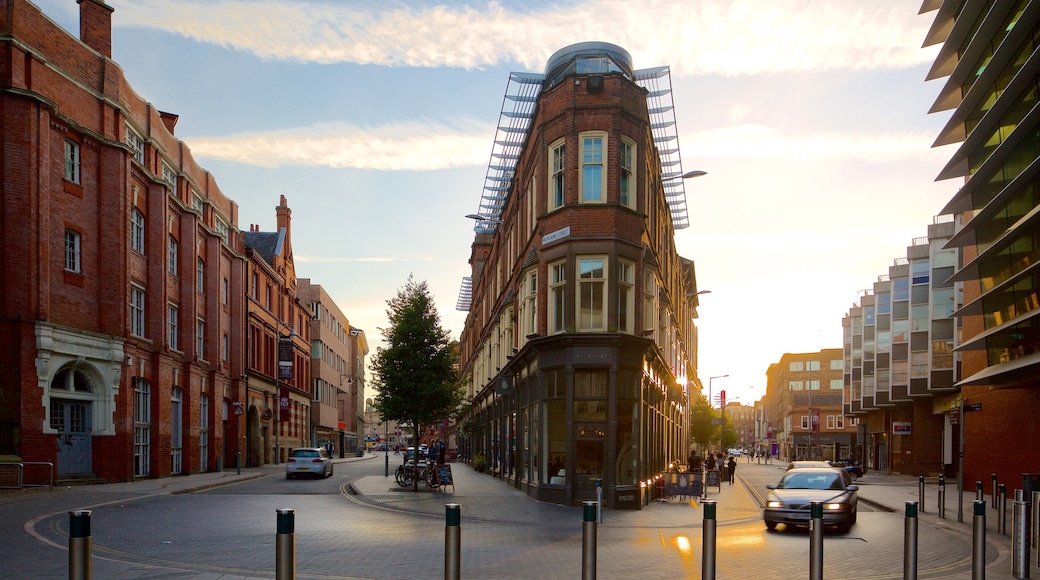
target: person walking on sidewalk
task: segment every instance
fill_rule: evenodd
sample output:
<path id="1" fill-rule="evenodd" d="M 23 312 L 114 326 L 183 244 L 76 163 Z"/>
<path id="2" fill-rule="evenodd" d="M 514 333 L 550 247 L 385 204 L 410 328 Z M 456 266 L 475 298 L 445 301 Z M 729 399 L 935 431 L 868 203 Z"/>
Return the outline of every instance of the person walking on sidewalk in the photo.
<path id="1" fill-rule="evenodd" d="M 730 455 L 728 463 L 726 466 L 727 470 L 729 484 L 733 485 L 734 480 L 734 476 L 737 463 L 734 457 Z"/>

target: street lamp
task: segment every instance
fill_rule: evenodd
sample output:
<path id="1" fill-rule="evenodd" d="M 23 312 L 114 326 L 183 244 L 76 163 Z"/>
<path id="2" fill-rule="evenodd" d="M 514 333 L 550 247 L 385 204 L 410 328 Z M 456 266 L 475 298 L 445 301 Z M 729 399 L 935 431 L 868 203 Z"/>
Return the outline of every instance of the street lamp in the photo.
<path id="1" fill-rule="evenodd" d="M 712 381 L 717 378 L 725 378 L 730 376 L 726 373 L 725 375 L 713 376 L 709 377 L 709 394 L 708 399 L 710 408 L 713 408 L 712 393 Z M 724 428 L 724 423 L 723 426 Z"/>

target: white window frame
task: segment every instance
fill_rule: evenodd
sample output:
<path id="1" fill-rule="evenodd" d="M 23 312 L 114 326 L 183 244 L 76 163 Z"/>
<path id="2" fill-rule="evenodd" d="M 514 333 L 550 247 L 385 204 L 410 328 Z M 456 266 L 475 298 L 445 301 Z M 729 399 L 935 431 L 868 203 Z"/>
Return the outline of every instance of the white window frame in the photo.
<path id="1" fill-rule="evenodd" d="M 218 233 L 221 237 L 225 245 L 229 244 L 229 225 L 222 219 L 218 218 L 216 221 L 216 228 Z"/>
<path id="2" fill-rule="evenodd" d="M 143 165 L 144 165 L 145 161 L 144 151 L 145 152 L 144 140 L 143 136 L 135 130 L 129 125 L 129 124 L 125 124 L 125 129 L 126 133 L 125 138 L 125 142 L 131 149 L 134 160 Z"/>
<path id="3" fill-rule="evenodd" d="M 175 276 L 178 276 L 178 241 L 172 234 L 168 238 L 168 273 Z"/>
<path id="4" fill-rule="evenodd" d="M 146 290 L 142 287 L 132 284 L 130 289 L 129 320 L 130 334 L 139 337 L 144 337 L 145 331 L 145 308 Z"/>
<path id="5" fill-rule="evenodd" d="M 179 333 L 178 329 L 179 315 L 179 307 L 175 304 L 169 303 L 167 311 L 167 337 L 169 349 L 179 351 L 179 344 L 178 337 Z"/>
<path id="6" fill-rule="evenodd" d="M 196 288 L 198 293 L 204 293 L 205 289 L 205 262 L 202 257 L 197 257 L 196 266 Z"/>
<path id="7" fill-rule="evenodd" d="M 579 165 L 578 178 L 579 202 L 583 204 L 601 204 L 606 202 L 606 160 L 608 156 L 608 140 L 607 133 L 602 131 L 592 131 L 579 133 Z M 593 175 L 598 176 L 594 179 L 590 179 Z"/>
<path id="8" fill-rule="evenodd" d="M 537 306 L 537 269 L 532 269 L 521 278 L 521 309 L 518 314 L 518 318 L 520 322 L 519 345 L 522 346 L 528 341 L 526 337 L 537 333 L 538 329 Z"/>
<path id="9" fill-rule="evenodd" d="M 71 139 L 65 139 L 64 144 L 64 159 L 65 163 L 64 174 L 64 178 L 68 181 L 76 184 L 80 184 L 81 176 L 81 149 L 79 144 Z"/>
<path id="10" fill-rule="evenodd" d="M 803 430 L 809 430 L 809 416 L 807 415 L 802 415 L 800 418 L 800 428 Z"/>
<path id="11" fill-rule="evenodd" d="M 132 206 L 130 220 L 130 246 L 132 250 L 142 254 L 144 253 L 144 238 L 145 220 L 144 215 L 137 206 Z"/>
<path id="12" fill-rule="evenodd" d="M 549 334 L 556 334 L 566 331 L 566 274 L 567 268 L 565 259 L 548 265 L 549 277 L 548 297 L 549 307 L 547 324 Z"/>
<path id="13" fill-rule="evenodd" d="M 644 332 L 651 331 L 651 335 L 656 336 L 657 330 L 657 286 L 656 273 L 652 270 L 646 270 L 643 275 L 643 328 Z"/>
<path id="14" fill-rule="evenodd" d="M 169 184 L 173 193 L 176 194 L 177 188 L 177 172 L 169 165 L 164 160 L 162 163 L 162 179 Z"/>
<path id="15" fill-rule="evenodd" d="M 73 273 L 80 274 L 82 270 L 81 269 L 82 256 L 81 251 L 81 234 L 75 230 L 69 229 L 65 229 L 65 240 L 64 244 L 65 254 L 65 271 Z"/>
<path id="16" fill-rule="evenodd" d="M 608 307 L 607 289 L 609 276 L 608 257 L 604 255 L 598 256 L 578 256 L 575 261 L 575 269 L 577 288 L 575 293 L 577 326 L 579 332 L 601 332 L 607 329 L 606 323 Z M 598 299 L 599 306 L 598 313 L 594 307 Z"/>
<path id="17" fill-rule="evenodd" d="M 205 327 L 206 323 L 204 318 L 198 318 L 196 326 L 196 356 L 198 360 L 205 360 Z"/>
<path id="18" fill-rule="evenodd" d="M 843 415 L 836 415 L 835 418 L 835 428 L 842 431 L 845 427 L 844 423 L 844 419 L 845 419 Z"/>
<path id="19" fill-rule="evenodd" d="M 634 281 L 635 263 L 625 260 L 619 260 L 617 271 L 617 331 L 632 334 L 634 330 Z"/>
<path id="20" fill-rule="evenodd" d="M 550 212 L 565 206 L 566 188 L 565 174 L 566 170 L 566 141 L 562 138 L 550 144 L 548 152 L 548 172 L 549 176 L 548 183 L 547 208 Z"/>
<path id="21" fill-rule="evenodd" d="M 192 195 L 192 209 L 196 211 L 201 215 L 204 209 L 204 202 L 202 198 L 198 193 L 193 190 Z"/>
<path id="22" fill-rule="evenodd" d="M 638 187 L 636 166 L 637 154 L 637 146 L 634 140 L 627 137 L 622 136 L 619 148 L 619 203 L 623 206 L 636 210 L 638 205 L 637 200 Z"/>

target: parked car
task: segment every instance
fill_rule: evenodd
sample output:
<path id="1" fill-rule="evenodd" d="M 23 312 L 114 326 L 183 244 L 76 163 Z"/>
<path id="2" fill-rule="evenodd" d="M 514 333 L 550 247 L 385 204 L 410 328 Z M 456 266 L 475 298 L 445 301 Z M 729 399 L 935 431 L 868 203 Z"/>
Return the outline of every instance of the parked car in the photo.
<path id="1" fill-rule="evenodd" d="M 786 470 L 779 483 L 766 485 L 769 490 L 763 515 L 766 527 L 773 531 L 780 522 L 788 526 L 806 526 L 810 524 L 811 514 L 810 508 L 813 501 L 823 502 L 823 525 L 828 526 L 837 526 L 840 532 L 847 533 L 857 520 L 858 486 L 849 482 L 848 476 L 841 470 L 831 467 L 799 467 Z"/>
<path id="2" fill-rule="evenodd" d="M 286 463 L 286 478 L 291 480 L 294 476 L 303 475 L 310 475 L 324 477 L 329 477 L 333 475 L 334 465 L 325 448 L 317 447 L 313 448 L 296 448 L 291 451 Z"/>
<path id="3" fill-rule="evenodd" d="M 831 462 L 831 465 L 840 469 L 844 469 L 850 476 L 853 482 L 864 475 L 864 470 L 861 464 L 856 461 L 848 459 L 839 459 Z"/>

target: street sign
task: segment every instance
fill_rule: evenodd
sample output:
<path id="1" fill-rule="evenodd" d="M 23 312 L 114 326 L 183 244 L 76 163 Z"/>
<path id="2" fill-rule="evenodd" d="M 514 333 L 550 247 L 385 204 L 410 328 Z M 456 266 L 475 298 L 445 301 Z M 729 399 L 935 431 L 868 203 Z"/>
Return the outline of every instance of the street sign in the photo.
<path id="1" fill-rule="evenodd" d="M 237 406 L 236 405 L 234 414 L 237 415 L 242 415 L 244 414 L 243 407 L 241 406 Z"/>
<path id="2" fill-rule="evenodd" d="M 981 403 L 974 403 L 972 404 L 964 404 L 964 412 L 968 412 L 979 411 L 983 408 Z"/>

